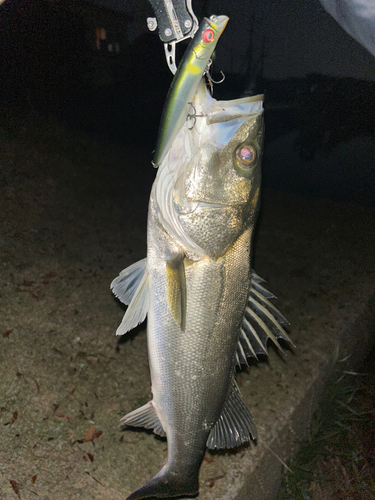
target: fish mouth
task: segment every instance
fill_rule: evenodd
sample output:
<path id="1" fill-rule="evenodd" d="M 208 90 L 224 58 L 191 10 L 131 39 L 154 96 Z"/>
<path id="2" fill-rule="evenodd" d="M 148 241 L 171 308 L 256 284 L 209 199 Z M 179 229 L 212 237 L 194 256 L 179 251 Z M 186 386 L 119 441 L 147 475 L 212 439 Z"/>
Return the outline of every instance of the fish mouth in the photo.
<path id="1" fill-rule="evenodd" d="M 246 120 L 253 116 L 259 115 L 263 110 L 264 94 L 260 94 L 258 95 L 252 96 L 226 101 L 217 101 L 211 108 L 207 115 L 207 119 L 206 120 L 208 125 L 223 123 L 235 120 Z"/>

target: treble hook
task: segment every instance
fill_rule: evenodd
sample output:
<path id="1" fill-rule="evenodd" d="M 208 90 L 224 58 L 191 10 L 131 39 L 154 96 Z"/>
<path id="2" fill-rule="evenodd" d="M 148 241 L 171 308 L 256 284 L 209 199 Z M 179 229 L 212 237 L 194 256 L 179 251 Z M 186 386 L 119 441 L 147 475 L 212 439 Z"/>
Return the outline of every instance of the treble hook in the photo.
<path id="1" fill-rule="evenodd" d="M 210 82 L 212 82 L 214 84 L 219 84 L 223 82 L 224 82 L 225 78 L 225 74 L 221 71 L 220 72 L 222 76 L 221 80 L 215 81 L 217 80 L 214 80 L 210 74 L 211 73 L 207 73 L 206 76 Z"/>
<path id="2" fill-rule="evenodd" d="M 189 113 L 188 112 L 187 119 L 188 120 L 193 118 L 194 120 L 194 122 L 192 126 L 187 128 L 190 130 L 192 130 L 194 127 L 196 123 L 196 118 L 201 117 L 207 116 L 206 115 L 202 113 L 203 114 L 196 114 L 196 110 L 192 102 L 188 102 L 189 106 L 190 105 L 194 112 L 193 114 Z"/>

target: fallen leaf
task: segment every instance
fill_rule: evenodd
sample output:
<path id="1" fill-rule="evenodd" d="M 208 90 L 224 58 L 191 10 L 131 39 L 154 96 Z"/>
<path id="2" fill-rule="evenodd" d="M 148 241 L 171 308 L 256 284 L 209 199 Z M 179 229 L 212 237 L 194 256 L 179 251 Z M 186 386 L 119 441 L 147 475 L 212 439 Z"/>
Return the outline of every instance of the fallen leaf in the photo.
<path id="1" fill-rule="evenodd" d="M 12 331 L 13 330 L 8 330 L 4 332 L 3 333 L 2 335 L 4 339 L 5 338 L 9 337 L 9 336 Z"/>
<path id="2" fill-rule="evenodd" d="M 58 275 L 54 272 L 49 272 L 42 276 L 43 279 L 48 279 L 56 277 Z"/>
<path id="3" fill-rule="evenodd" d="M 59 409 L 60 404 L 53 404 L 53 415 L 55 415 L 57 410 Z"/>
<path id="4" fill-rule="evenodd" d="M 36 384 L 37 392 L 40 393 L 40 387 L 36 379 L 32 377 L 32 379 L 35 383 Z"/>
<path id="5" fill-rule="evenodd" d="M 18 372 L 16 372 L 16 376 L 19 378 L 22 378 L 23 379 L 25 384 L 28 384 L 28 382 L 26 378 L 22 373 Z"/>
<path id="6" fill-rule="evenodd" d="M 83 439 L 84 442 L 92 441 L 94 438 L 96 431 L 95 427 L 94 426 L 90 426 L 92 427 L 88 428 Z"/>
<path id="7" fill-rule="evenodd" d="M 206 452 L 203 458 L 204 461 L 208 463 L 210 463 L 214 461 L 214 456 L 211 455 L 207 452 Z"/>
<path id="8" fill-rule="evenodd" d="M 54 347 L 52 349 L 53 352 L 60 355 L 60 356 L 64 356 L 64 353 L 60 350 Z"/>
<path id="9" fill-rule="evenodd" d="M 73 421 L 73 417 L 70 416 L 70 415 L 59 413 L 60 414 L 56 414 L 54 415 L 58 418 L 60 418 L 66 421 Z"/>
<path id="10" fill-rule="evenodd" d="M 102 431 L 97 431 L 94 426 L 90 426 L 92 427 L 88 428 L 83 439 L 83 442 L 88 442 L 98 438 L 102 435 Z"/>
<path id="11" fill-rule="evenodd" d="M 221 475 L 207 479 L 205 482 L 209 488 L 212 488 L 214 485 L 216 480 L 224 478 L 226 475 L 227 474 L 223 474 Z"/>
<path id="12" fill-rule="evenodd" d="M 31 286 L 36 283 L 35 282 L 35 281 L 28 280 L 24 279 L 22 285 L 25 286 Z"/>
<path id="13" fill-rule="evenodd" d="M 14 413 L 13 411 L 12 419 L 10 425 L 13 425 L 17 419 L 18 417 L 18 413 L 16 410 Z"/>
<path id="14" fill-rule="evenodd" d="M 31 483 L 34 484 L 36 482 L 37 476 L 38 475 L 33 475 L 31 479 Z"/>
<path id="15" fill-rule="evenodd" d="M 14 491 L 20 500 L 21 500 L 21 498 L 19 486 L 17 482 L 13 480 L 9 480 L 10 483 Z"/>
<path id="16" fill-rule="evenodd" d="M 53 271 L 42 276 L 43 282 L 44 285 L 49 284 L 49 280 L 52 278 L 54 278 L 58 275 L 55 273 Z"/>

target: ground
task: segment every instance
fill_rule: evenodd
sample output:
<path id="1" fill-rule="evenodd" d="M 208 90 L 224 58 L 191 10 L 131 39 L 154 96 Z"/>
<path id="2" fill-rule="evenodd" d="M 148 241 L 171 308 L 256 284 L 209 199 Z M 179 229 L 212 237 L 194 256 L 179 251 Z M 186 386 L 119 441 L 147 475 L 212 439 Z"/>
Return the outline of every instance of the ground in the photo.
<path id="1" fill-rule="evenodd" d="M 158 471 L 166 455 L 166 442 L 147 432 L 120 430 L 119 420 L 126 413 L 147 402 L 151 396 L 144 326 L 123 340 L 116 339 L 115 332 L 125 310 L 111 294 L 109 284 L 123 268 L 145 256 L 147 203 L 154 172 L 149 163 L 151 146 L 132 148 L 110 145 L 66 130 L 53 120 L 34 118 L 3 121 L 1 130 L 0 253 L 1 257 L 0 282 L 0 391 L 0 500 L 22 499 L 63 500 L 121 500 Z M 370 242 L 374 216 L 365 208 L 305 199 L 273 191 L 265 191 L 255 250 L 255 270 L 270 281 L 270 288 L 279 298 L 277 305 L 293 324 L 289 331 L 298 349 L 285 358 L 272 351 L 270 359 L 239 374 L 239 384 L 262 435 L 268 440 L 271 419 L 278 418 L 280 424 L 292 408 L 288 398 L 293 386 L 301 391 L 317 369 L 316 352 L 322 364 L 328 362 L 320 352 L 328 337 L 344 327 L 363 307 L 372 290 L 373 257 Z M 227 483 L 236 484 L 242 464 L 262 450 L 262 443 L 256 447 L 207 456 L 202 466 L 200 496 L 201 500 L 230 499 Z M 272 416 L 278 404 L 285 404 L 281 413 Z M 312 331 L 324 332 L 324 339 L 312 336 Z"/>

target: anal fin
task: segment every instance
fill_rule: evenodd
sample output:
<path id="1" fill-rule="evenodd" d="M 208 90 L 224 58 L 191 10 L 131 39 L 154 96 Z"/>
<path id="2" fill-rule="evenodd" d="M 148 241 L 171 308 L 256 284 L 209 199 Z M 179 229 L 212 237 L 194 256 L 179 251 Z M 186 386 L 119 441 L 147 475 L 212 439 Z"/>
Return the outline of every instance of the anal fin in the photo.
<path id="1" fill-rule="evenodd" d="M 227 398 L 220 416 L 216 423 L 212 428 L 206 444 L 209 449 L 233 448 L 241 445 L 257 437 L 256 429 L 251 416 L 243 400 L 234 377 L 232 379 Z"/>

